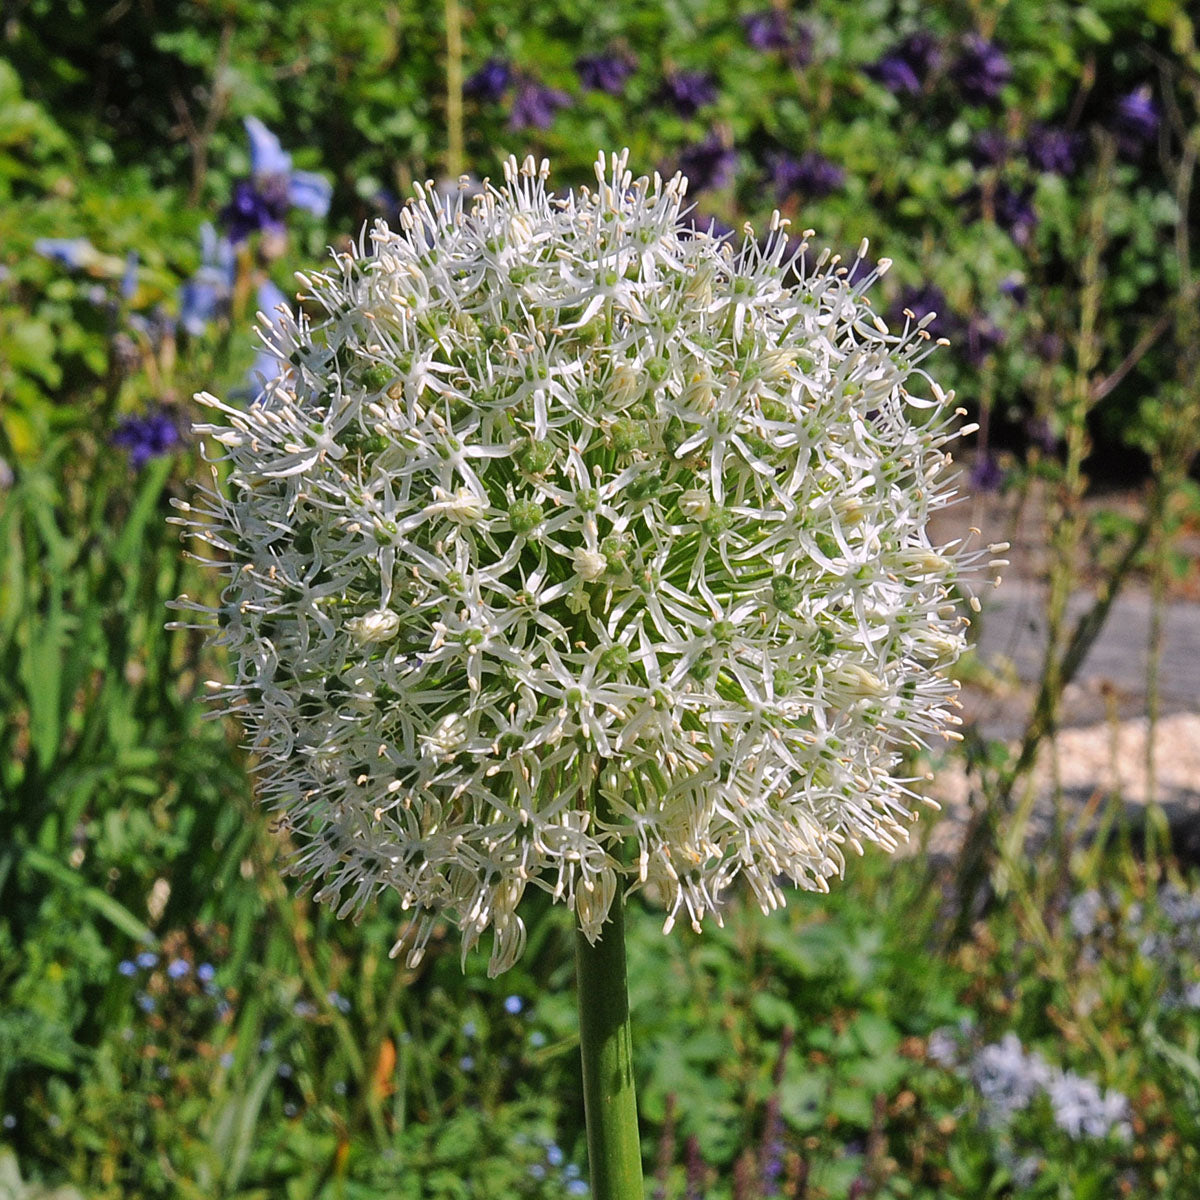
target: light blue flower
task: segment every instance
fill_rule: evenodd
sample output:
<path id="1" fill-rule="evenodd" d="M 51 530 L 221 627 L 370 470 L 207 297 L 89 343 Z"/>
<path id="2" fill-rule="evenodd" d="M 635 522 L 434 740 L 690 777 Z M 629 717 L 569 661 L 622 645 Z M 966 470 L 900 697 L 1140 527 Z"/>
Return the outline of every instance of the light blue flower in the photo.
<path id="1" fill-rule="evenodd" d="M 218 234 L 211 224 L 206 223 L 201 229 L 201 267 L 180 289 L 180 322 L 186 332 L 193 336 L 200 336 L 232 293 L 236 272 L 236 252 L 228 238 Z"/>
<path id="2" fill-rule="evenodd" d="M 288 200 L 292 206 L 304 209 L 319 217 L 327 216 L 332 196 L 332 184 L 320 174 L 292 169 L 292 156 L 284 151 L 278 136 L 271 132 L 259 118 L 247 117 L 244 123 L 250 143 L 251 172 L 256 182 L 280 176 L 286 178 Z"/>
<path id="3" fill-rule="evenodd" d="M 512 1015 L 519 1015 L 523 1009 L 524 1005 L 522 998 L 516 995 L 510 995 L 505 999 L 504 1004 L 505 1011 Z"/>
<path id="4" fill-rule="evenodd" d="M 37 239 L 33 245 L 36 253 L 72 269 L 84 269 L 95 264 L 100 257 L 99 252 L 88 238 L 81 237 L 67 239 L 45 238 Z"/>

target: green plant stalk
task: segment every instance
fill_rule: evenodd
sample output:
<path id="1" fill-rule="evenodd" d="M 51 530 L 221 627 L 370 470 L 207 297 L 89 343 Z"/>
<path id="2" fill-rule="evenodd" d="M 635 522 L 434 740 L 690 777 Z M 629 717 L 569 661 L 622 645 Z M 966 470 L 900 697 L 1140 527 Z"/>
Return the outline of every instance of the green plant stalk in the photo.
<path id="1" fill-rule="evenodd" d="M 623 900 L 619 887 L 599 940 L 591 945 L 580 929 L 576 929 L 576 961 L 581 1053 L 591 1190 L 593 1200 L 643 1200 L 642 1164 L 632 1061 L 632 1042 L 628 1003 L 623 911 Z"/>
<path id="2" fill-rule="evenodd" d="M 444 0 L 444 8 L 446 31 L 446 121 L 447 147 L 445 164 L 447 176 L 455 182 L 464 171 L 463 61 L 462 18 L 458 0 Z"/>

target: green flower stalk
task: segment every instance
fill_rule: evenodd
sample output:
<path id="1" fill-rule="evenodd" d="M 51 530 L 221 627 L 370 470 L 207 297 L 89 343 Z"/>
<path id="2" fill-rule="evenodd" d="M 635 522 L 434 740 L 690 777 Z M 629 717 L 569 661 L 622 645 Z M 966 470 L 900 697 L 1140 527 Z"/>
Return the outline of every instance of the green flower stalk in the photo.
<path id="1" fill-rule="evenodd" d="M 927 519 L 954 496 L 945 446 L 959 412 L 920 366 L 932 346 L 922 320 L 890 333 L 863 295 L 885 267 L 853 271 L 789 236 L 777 213 L 761 245 L 748 235 L 740 248 L 682 225 L 686 179 L 632 178 L 624 154 L 599 157 L 596 189 L 556 196 L 546 191 L 547 164 L 507 162 L 504 186 L 447 201 L 427 184 L 402 213 L 398 232 L 380 222 L 327 273 L 300 277 L 305 313 L 282 311 L 262 328 L 280 371 L 249 411 L 203 396 L 217 420 L 200 428 L 228 473 L 181 520 L 220 551 L 228 583 L 215 610 L 183 599 L 231 652 L 235 676 L 214 691 L 246 724 L 261 766 L 261 794 L 301 843 L 291 869 L 318 883 L 317 897 L 350 914 L 391 888 L 414 918 L 394 948 L 416 963 L 438 922 L 459 927 L 464 955 L 490 930 L 492 973 L 511 967 L 526 942 L 518 905 L 530 885 L 570 907 L 589 948 L 637 890 L 698 929 L 740 877 L 767 911 L 784 903 L 779 879 L 820 891 L 868 841 L 890 850 L 907 836 L 915 794 L 900 771 L 904 750 L 953 731 L 956 685 L 945 674 L 966 644 L 954 588 L 971 554 L 928 542 Z"/>

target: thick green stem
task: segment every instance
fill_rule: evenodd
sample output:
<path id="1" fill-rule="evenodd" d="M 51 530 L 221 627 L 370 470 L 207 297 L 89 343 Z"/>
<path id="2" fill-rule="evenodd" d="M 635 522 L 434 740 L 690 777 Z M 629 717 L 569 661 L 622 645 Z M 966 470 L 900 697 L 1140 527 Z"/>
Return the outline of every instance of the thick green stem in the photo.
<path id="1" fill-rule="evenodd" d="M 600 938 L 593 946 L 579 929 L 576 933 L 576 958 L 582 1067 L 592 1200 L 643 1200 L 642 1167 L 632 1060 L 632 1044 L 627 992 L 623 910 L 623 901 L 619 888 Z"/>

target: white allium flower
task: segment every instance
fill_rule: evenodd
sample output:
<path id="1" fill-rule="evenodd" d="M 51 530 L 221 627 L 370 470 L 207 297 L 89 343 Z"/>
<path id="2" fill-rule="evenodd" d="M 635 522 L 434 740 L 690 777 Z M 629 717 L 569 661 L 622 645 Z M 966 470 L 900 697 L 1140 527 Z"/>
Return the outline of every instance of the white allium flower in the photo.
<path id="1" fill-rule="evenodd" d="M 696 926 L 740 875 L 767 910 L 783 903 L 779 877 L 821 891 L 843 870 L 843 847 L 894 846 L 906 836 L 912 798 L 900 753 L 957 723 L 948 668 L 966 642 L 952 592 L 967 555 L 928 542 L 928 516 L 949 501 L 950 401 L 919 367 L 931 340 L 918 326 L 890 334 L 863 297 L 876 272 L 857 280 L 824 253 L 813 264 L 776 216 L 763 246 L 748 236 L 741 251 L 680 226 L 686 180 L 632 179 L 623 153 L 597 165 L 598 188 L 556 198 L 546 191 L 547 164 L 507 162 L 505 187 L 449 203 L 427 184 L 402 213 L 399 232 L 379 223 L 327 273 L 300 278 L 309 311 L 262 331 L 282 369 L 248 412 L 204 395 L 219 423 L 198 427 L 218 444 L 226 475 L 182 521 L 218 549 L 229 582 L 215 611 L 198 606 L 232 655 L 235 677 L 216 691 L 245 720 L 261 762 L 261 794 L 302 842 L 293 869 L 322 882 L 317 895 L 349 913 L 391 887 L 415 919 L 397 947 L 418 959 L 437 921 L 458 924 L 466 952 L 490 927 L 493 971 L 511 966 L 525 942 L 517 905 L 531 883 L 569 905 L 594 940 L 618 890 L 649 889 L 674 921 L 682 909 Z"/>

